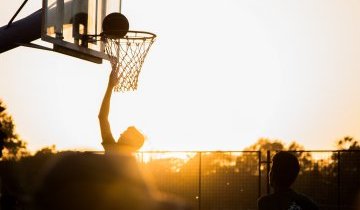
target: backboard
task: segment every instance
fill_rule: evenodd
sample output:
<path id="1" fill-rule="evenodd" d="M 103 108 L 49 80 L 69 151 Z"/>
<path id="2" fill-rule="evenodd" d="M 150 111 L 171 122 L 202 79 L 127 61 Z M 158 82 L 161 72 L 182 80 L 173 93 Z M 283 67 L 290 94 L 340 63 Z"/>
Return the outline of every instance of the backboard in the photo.
<path id="1" fill-rule="evenodd" d="M 41 35 L 42 40 L 52 43 L 54 51 L 96 63 L 102 63 L 102 59 L 108 59 L 104 52 L 104 47 L 102 42 L 84 38 L 84 35 L 99 35 L 102 31 L 102 23 L 104 18 L 109 14 L 115 12 L 120 12 L 121 8 L 121 0 L 43 0 L 42 34 Z"/>

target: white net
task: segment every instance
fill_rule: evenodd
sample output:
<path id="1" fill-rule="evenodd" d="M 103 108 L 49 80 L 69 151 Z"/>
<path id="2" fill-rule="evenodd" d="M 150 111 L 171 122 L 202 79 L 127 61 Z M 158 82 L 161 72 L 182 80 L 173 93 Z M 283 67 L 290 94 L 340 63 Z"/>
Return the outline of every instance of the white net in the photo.
<path id="1" fill-rule="evenodd" d="M 127 91 L 136 90 L 138 85 L 138 80 L 141 69 L 146 56 L 151 46 L 155 40 L 156 35 L 148 32 L 129 31 L 125 37 L 120 38 L 108 37 L 104 36 L 105 51 L 109 57 L 110 62 L 112 67 L 112 70 L 117 72 L 118 80 L 118 84 L 114 88 L 115 91 L 120 91 L 122 92 Z"/>

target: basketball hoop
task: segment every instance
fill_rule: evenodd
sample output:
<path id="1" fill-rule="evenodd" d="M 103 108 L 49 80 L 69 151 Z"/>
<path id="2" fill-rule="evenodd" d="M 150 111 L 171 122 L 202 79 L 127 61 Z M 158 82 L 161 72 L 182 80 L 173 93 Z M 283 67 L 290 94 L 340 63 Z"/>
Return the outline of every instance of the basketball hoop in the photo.
<path id="1" fill-rule="evenodd" d="M 148 52 L 156 37 L 154 33 L 139 31 L 129 31 L 122 37 L 110 35 L 108 34 L 114 34 L 108 32 L 102 34 L 102 40 L 105 46 L 105 51 L 108 56 L 113 71 L 117 72 L 118 84 L 114 87 L 114 91 L 119 91 L 123 92 L 127 91 L 136 90 L 138 85 L 138 79 L 143 63 Z"/>

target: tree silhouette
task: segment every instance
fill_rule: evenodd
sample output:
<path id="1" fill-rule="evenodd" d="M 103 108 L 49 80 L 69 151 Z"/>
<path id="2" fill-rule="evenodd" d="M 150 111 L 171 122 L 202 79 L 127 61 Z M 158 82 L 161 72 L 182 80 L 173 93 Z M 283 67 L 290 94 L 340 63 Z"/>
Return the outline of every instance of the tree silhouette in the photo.
<path id="1" fill-rule="evenodd" d="M 266 153 L 267 150 L 277 151 L 282 150 L 286 149 L 285 148 L 284 144 L 279 140 L 271 140 L 267 138 L 259 138 L 257 142 L 253 144 L 246 148 L 244 149 L 246 150 L 259 151 L 259 149 L 262 153 Z"/>
<path id="2" fill-rule="evenodd" d="M 15 125 L 11 116 L 6 112 L 6 108 L 3 102 L 0 99 L 0 143 L 1 155 L 3 155 L 5 159 L 17 159 L 20 157 L 28 154 L 28 151 L 26 149 L 26 142 L 20 139 L 19 135 L 15 133 Z"/>
<path id="3" fill-rule="evenodd" d="M 336 144 L 337 149 L 342 150 L 360 150 L 360 145 L 359 141 L 354 139 L 353 137 L 347 136 L 342 139 L 338 140 Z"/>

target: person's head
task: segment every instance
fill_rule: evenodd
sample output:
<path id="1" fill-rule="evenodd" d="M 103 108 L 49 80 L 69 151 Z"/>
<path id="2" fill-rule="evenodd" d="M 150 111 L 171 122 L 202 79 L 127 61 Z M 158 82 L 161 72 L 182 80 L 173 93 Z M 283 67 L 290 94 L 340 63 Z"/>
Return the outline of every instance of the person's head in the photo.
<path id="1" fill-rule="evenodd" d="M 295 181 L 297 177 L 300 170 L 300 166 L 297 157 L 290 153 L 288 152 L 282 151 L 280 152 L 279 152 L 273 157 L 271 170 L 270 173 L 270 183 L 272 187 L 276 188 L 285 189 L 290 187 Z"/>
<path id="2" fill-rule="evenodd" d="M 132 151 L 136 151 L 140 149 L 143 145 L 145 141 L 145 136 L 133 126 L 130 126 L 121 134 L 118 140 L 118 144 L 122 146 L 125 150 Z"/>

